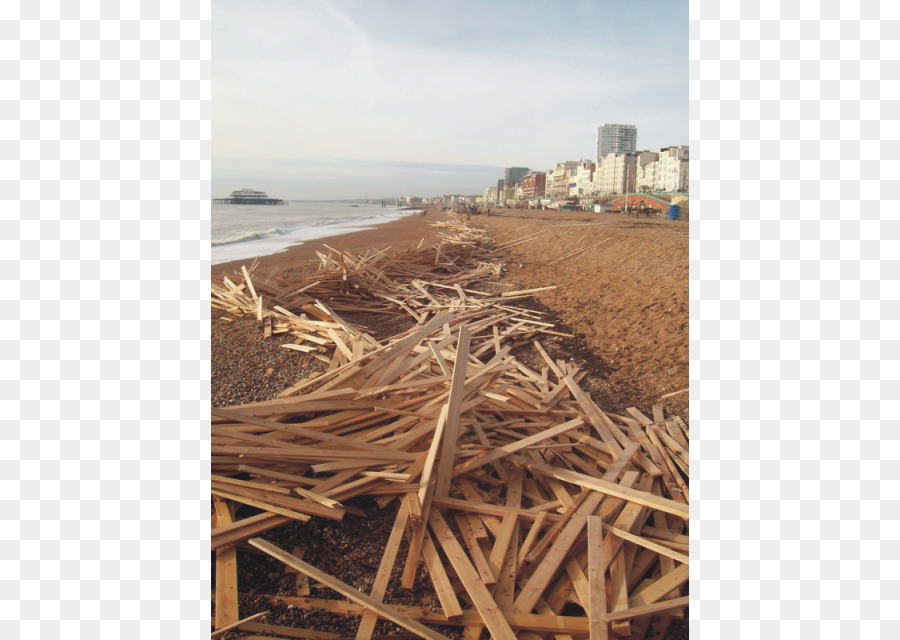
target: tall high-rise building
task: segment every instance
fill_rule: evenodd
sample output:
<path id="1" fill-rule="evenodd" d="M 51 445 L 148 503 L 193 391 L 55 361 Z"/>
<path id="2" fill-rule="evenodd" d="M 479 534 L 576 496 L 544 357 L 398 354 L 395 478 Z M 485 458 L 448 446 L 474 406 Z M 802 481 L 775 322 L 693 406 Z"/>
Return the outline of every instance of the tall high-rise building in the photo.
<path id="1" fill-rule="evenodd" d="M 530 169 L 525 167 L 510 167 L 505 169 L 504 174 L 504 179 L 508 185 L 516 184 L 520 184 L 525 176 L 529 173 Z"/>
<path id="2" fill-rule="evenodd" d="M 604 124 L 598 128 L 597 155 L 598 161 L 610 153 L 619 154 L 624 153 L 628 153 L 636 151 L 637 128 L 635 125 L 617 124 Z"/>

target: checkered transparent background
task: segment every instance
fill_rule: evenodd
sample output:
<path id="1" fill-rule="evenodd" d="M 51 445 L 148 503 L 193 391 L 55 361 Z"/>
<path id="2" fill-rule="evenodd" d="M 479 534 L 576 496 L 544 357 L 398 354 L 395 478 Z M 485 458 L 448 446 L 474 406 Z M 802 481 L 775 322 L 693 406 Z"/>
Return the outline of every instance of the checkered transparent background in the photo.
<path id="1" fill-rule="evenodd" d="M 206 636 L 209 621 L 208 468 L 209 319 L 206 284 L 209 271 L 210 3 L 0 2 L 0 274 L 0 345 L 2 526 L 0 530 L 0 638 L 145 638 Z M 898 459 L 898 263 L 900 222 L 893 208 L 897 186 L 900 7 L 892 3 L 691 3 L 690 88 L 692 165 L 691 276 L 692 526 L 691 633 L 696 638 L 900 638 L 897 505 Z"/>
<path id="2" fill-rule="evenodd" d="M 900 638 L 897 505 L 898 448 L 898 261 L 900 226 L 895 207 L 896 183 L 900 9 L 895 3 L 691 3 L 690 65 L 692 174 L 691 267 L 692 536 L 691 631 L 696 638 Z"/>
<path id="3" fill-rule="evenodd" d="M 2 408 L 0 566 L 0 638 L 200 638 L 209 633 L 208 444 L 209 342 L 208 281 L 209 273 L 210 3 L 0 2 L 0 200 L 0 295 Z"/>

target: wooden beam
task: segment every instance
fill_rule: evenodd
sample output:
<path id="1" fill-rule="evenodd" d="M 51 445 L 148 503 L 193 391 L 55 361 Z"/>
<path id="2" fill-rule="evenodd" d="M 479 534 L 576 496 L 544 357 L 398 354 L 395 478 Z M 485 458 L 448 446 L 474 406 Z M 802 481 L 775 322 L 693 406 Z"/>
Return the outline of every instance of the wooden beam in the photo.
<path id="1" fill-rule="evenodd" d="M 588 576 L 590 587 L 590 596 L 587 609 L 590 620 L 590 640 L 608 640 L 608 624 L 605 618 L 607 605 L 606 585 L 602 541 L 602 519 L 591 515 L 588 519 Z"/>
<path id="2" fill-rule="evenodd" d="M 671 600 L 668 600 L 648 605 L 627 609 L 613 613 L 609 613 L 605 616 L 608 621 L 622 620 L 631 619 L 636 617 L 654 614 L 675 609 L 682 609 L 689 606 L 689 596 L 685 596 Z"/>
<path id="3" fill-rule="evenodd" d="M 239 628 L 243 625 L 258 619 L 266 615 L 268 615 L 269 611 L 265 611 L 247 617 L 241 620 L 236 621 L 211 633 L 211 638 L 214 638 Z"/>
<path id="4" fill-rule="evenodd" d="M 382 602 L 397 555 L 409 515 L 409 496 L 402 501 L 388 540 L 369 596 L 376 602 Z M 370 640 L 379 616 L 370 609 L 365 612 L 359 626 L 356 636 L 356 640 Z"/>
<path id="5" fill-rule="evenodd" d="M 656 509 L 678 516 L 685 520 L 689 520 L 689 510 L 687 505 L 659 497 L 647 492 L 630 489 L 576 472 L 571 471 L 545 464 L 533 462 L 517 455 L 514 462 L 540 473 L 608 495 Z"/>
<path id="6" fill-rule="evenodd" d="M 441 560 L 431 536 L 426 532 L 423 542 L 422 555 L 434 588 L 446 617 L 452 620 L 460 617 L 463 613 L 455 592 Z"/>
<path id="7" fill-rule="evenodd" d="M 434 493 L 434 496 L 439 498 L 448 497 L 454 461 L 457 450 L 457 441 L 459 437 L 460 417 L 460 407 L 462 403 L 471 334 L 467 327 L 461 327 L 457 347 L 456 360 L 454 364 L 449 396 L 447 402 L 447 422 L 442 440 Z"/>
<path id="8" fill-rule="evenodd" d="M 220 548 L 216 552 L 216 614 L 215 623 L 216 629 L 222 629 L 230 626 L 239 620 L 236 548 L 233 546 Z M 233 521 L 230 509 L 224 500 L 214 498 L 213 500 L 218 520 L 221 525 L 231 525 Z"/>
<path id="9" fill-rule="evenodd" d="M 259 538 L 254 538 L 249 541 L 251 545 L 304 573 L 328 587 L 370 610 L 374 610 L 378 615 L 387 619 L 426 638 L 434 640 L 450 640 L 442 635 L 394 609 L 379 602 L 369 596 L 310 565 L 269 542 Z"/>
<path id="10" fill-rule="evenodd" d="M 536 434 L 501 447 L 496 448 L 485 454 L 461 464 L 453 469 L 453 476 L 457 476 L 481 467 L 489 463 L 500 459 L 516 452 L 584 425 L 584 423 L 579 417 L 548 429 L 540 431 Z"/>
<path id="11" fill-rule="evenodd" d="M 478 575 L 462 548 L 438 511 L 433 509 L 429 518 L 429 523 L 436 539 L 444 550 L 451 564 L 459 577 L 490 632 L 493 639 L 498 640 L 514 640 L 516 636 Z"/>

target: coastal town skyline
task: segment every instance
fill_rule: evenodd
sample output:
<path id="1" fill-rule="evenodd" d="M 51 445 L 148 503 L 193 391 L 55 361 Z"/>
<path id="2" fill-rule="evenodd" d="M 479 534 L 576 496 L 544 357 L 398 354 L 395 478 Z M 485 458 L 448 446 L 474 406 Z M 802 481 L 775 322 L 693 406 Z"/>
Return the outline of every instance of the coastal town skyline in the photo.
<path id="1" fill-rule="evenodd" d="M 652 150 L 688 143 L 687 5 L 664 3 L 640 6 L 577 2 L 562 13 L 546 2 L 429 4 L 329 2 L 243 4 L 226 0 L 219 4 L 212 20 L 212 197 L 223 197 L 237 188 L 263 189 L 273 197 L 296 200 L 353 199 L 375 194 L 481 193 L 506 166 L 517 165 L 545 169 L 562 160 L 596 159 L 596 128 L 606 122 L 628 122 L 638 125 L 638 148 Z"/>

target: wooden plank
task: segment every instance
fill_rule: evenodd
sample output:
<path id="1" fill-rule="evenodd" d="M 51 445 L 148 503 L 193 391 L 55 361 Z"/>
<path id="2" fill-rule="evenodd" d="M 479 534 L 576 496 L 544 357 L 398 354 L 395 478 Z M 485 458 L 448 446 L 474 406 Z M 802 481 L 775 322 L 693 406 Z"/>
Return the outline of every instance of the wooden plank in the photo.
<path id="1" fill-rule="evenodd" d="M 211 539 L 211 550 L 213 551 L 259 534 L 288 522 L 290 518 L 270 512 L 266 512 L 238 521 L 226 526 L 221 526 L 212 532 Z"/>
<path id="2" fill-rule="evenodd" d="M 434 496 L 440 498 L 448 497 L 459 433 L 460 421 L 460 407 L 462 403 L 471 334 L 466 327 L 461 327 L 459 333 L 456 358 L 454 365 L 449 396 L 447 402 L 448 414 L 440 451 L 441 456 L 438 466 L 435 483 Z"/>
<path id="3" fill-rule="evenodd" d="M 265 636 L 255 635 L 244 636 L 242 640 L 277 640 L 287 638 L 300 638 L 304 640 L 336 640 L 342 637 L 340 634 L 300 628 L 288 627 L 280 625 L 272 625 L 253 622 L 247 622 L 240 627 L 242 631 L 256 632 L 269 634 Z M 277 634 L 274 636 L 270 634 Z"/>
<path id="4" fill-rule="evenodd" d="M 510 475 L 507 488 L 507 501 L 506 505 L 510 510 L 504 517 L 499 534 L 497 536 L 488 561 L 492 574 L 499 579 L 500 570 L 506 557 L 507 550 L 513 539 L 513 535 L 517 530 L 518 517 L 517 513 L 521 504 L 522 486 L 524 477 L 522 469 L 516 468 Z"/>
<path id="5" fill-rule="evenodd" d="M 689 606 L 689 596 L 685 596 L 676 599 L 664 601 L 607 614 L 606 617 L 607 621 L 624 620 L 666 611 L 670 611 L 674 609 L 682 609 Z"/>
<path id="6" fill-rule="evenodd" d="M 611 607 L 612 613 L 627 609 L 629 604 L 628 597 L 627 570 L 623 549 L 620 549 L 613 559 L 610 568 L 610 589 L 612 600 Z M 629 636 L 631 633 L 630 620 L 624 619 L 622 620 L 615 620 L 612 624 L 612 629 L 615 634 L 619 636 Z"/>
<path id="7" fill-rule="evenodd" d="M 514 526 L 512 536 L 513 544 L 508 545 L 504 558 L 499 570 L 497 585 L 494 591 L 494 598 L 501 610 L 510 610 L 514 602 L 516 583 L 518 548 L 518 543 L 520 532 L 520 525 L 517 519 Z"/>
<path id="8" fill-rule="evenodd" d="M 225 634 L 233 630 L 237 629 L 246 624 L 269 614 L 269 611 L 265 611 L 247 617 L 241 620 L 236 621 L 211 633 L 211 638 L 217 637 Z"/>
<path id="9" fill-rule="evenodd" d="M 567 555 L 586 525 L 588 516 L 593 515 L 596 509 L 604 498 L 604 494 L 590 493 L 585 499 L 555 541 L 527 582 L 521 589 L 520 593 L 514 604 L 514 610 L 523 613 L 528 613 L 532 610 L 559 568 L 564 562 Z M 621 484 L 633 484 L 637 478 L 637 472 L 627 472 Z M 622 490 L 628 488 L 621 485 Z"/>
<path id="10" fill-rule="evenodd" d="M 239 620 L 236 548 L 232 546 L 218 549 L 216 553 L 216 612 L 215 625 L 216 629 L 228 628 Z M 231 512 L 226 503 L 218 498 L 213 499 L 219 523 L 223 525 L 229 525 L 233 523 Z"/>
<path id="11" fill-rule="evenodd" d="M 603 556 L 602 535 L 602 520 L 595 516 L 589 516 L 587 525 L 588 537 L 588 576 L 590 588 L 590 595 L 587 609 L 590 621 L 590 640 L 608 640 L 608 626 L 605 619 L 607 602 L 605 572 L 605 560 Z"/>
<path id="12" fill-rule="evenodd" d="M 541 511 L 540 514 L 533 523 L 519 551 L 519 559 L 516 571 L 521 572 L 531 549 L 540 532 L 547 514 Z"/>
<path id="13" fill-rule="evenodd" d="M 295 571 L 296 575 L 296 590 L 298 596 L 308 596 L 310 592 L 309 580 L 307 575 Z M 305 547 L 295 547 L 293 550 L 293 554 L 302 559 L 306 549 Z"/>
<path id="14" fill-rule="evenodd" d="M 686 450 L 688 450 L 689 446 L 684 433 L 679 427 L 677 423 L 673 420 L 670 420 L 665 423 L 668 434 L 674 439 Z"/>
<path id="15" fill-rule="evenodd" d="M 632 542 L 638 545 L 664 555 L 684 564 L 689 564 L 689 557 L 662 545 L 652 542 L 623 530 L 609 525 L 603 524 L 604 528 L 610 533 L 624 540 Z"/>
<path id="16" fill-rule="evenodd" d="M 331 509 L 338 509 L 343 510 L 344 508 L 341 503 L 319 494 L 299 487 L 293 487 L 292 490 L 296 494 L 319 503 Z"/>
<path id="17" fill-rule="evenodd" d="M 595 429 L 603 442 L 607 445 L 614 458 L 621 454 L 622 448 L 614 437 L 607 424 L 608 419 L 604 420 L 605 417 L 583 390 L 582 390 L 571 376 L 565 376 L 563 379 L 576 401 L 584 412 L 590 423 Z"/>
<path id="18" fill-rule="evenodd" d="M 660 578 L 648 586 L 635 593 L 629 600 L 630 607 L 636 607 L 654 603 L 658 601 L 673 590 L 679 587 L 687 581 L 689 577 L 689 566 L 686 564 L 682 564 Z"/>
<path id="19" fill-rule="evenodd" d="M 409 502 L 408 497 L 401 504 L 388 540 L 369 596 L 376 602 L 382 602 L 384 597 L 406 526 L 409 515 Z M 365 612 L 359 626 L 356 636 L 356 640 L 370 640 L 379 616 L 370 609 Z"/>
<path id="20" fill-rule="evenodd" d="M 562 469 L 545 464 L 533 462 L 520 456 L 515 456 L 515 463 L 530 469 L 556 478 L 560 480 L 581 486 L 602 493 L 678 516 L 685 520 L 689 520 L 689 511 L 687 505 L 655 496 L 651 493 L 630 489 L 576 472 Z"/>
<path id="21" fill-rule="evenodd" d="M 589 491 L 582 491 L 556 522 L 552 526 L 548 532 L 528 555 L 528 562 L 534 562 L 553 541 L 557 535 L 568 523 L 588 497 L 594 495 Z"/>
<path id="22" fill-rule="evenodd" d="M 530 289 L 507 292 L 502 293 L 501 297 L 507 298 L 506 297 L 520 296 L 540 292 L 556 289 L 558 285 L 552 285 L 548 286 Z"/>
<path id="23" fill-rule="evenodd" d="M 379 602 L 367 595 L 308 564 L 269 542 L 259 538 L 252 538 L 250 544 L 286 564 L 304 573 L 328 587 L 383 617 L 426 638 L 437 640 L 448 640 L 445 636 L 427 627 L 394 609 Z"/>
<path id="24" fill-rule="evenodd" d="M 420 481 L 420 488 L 418 493 L 418 497 L 420 504 L 424 503 L 426 491 L 432 479 L 432 472 L 434 468 L 434 464 L 441 444 L 446 422 L 448 417 L 449 404 L 442 405 L 442 407 L 425 461 Z"/>
<path id="25" fill-rule="evenodd" d="M 419 558 L 424 540 L 424 536 L 426 531 L 425 522 L 421 520 L 410 520 L 409 541 L 409 546 L 403 572 L 401 576 L 401 588 L 406 589 L 412 589 L 415 579 Z M 421 513 L 421 507 L 417 510 Z M 418 501 L 417 496 L 413 499 Z"/>
<path id="26" fill-rule="evenodd" d="M 498 460 L 511 454 L 584 425 L 583 419 L 576 418 L 549 429 L 541 431 L 531 436 L 501 447 L 496 448 L 485 454 L 461 464 L 453 469 L 453 476 L 457 476 L 481 467 L 491 462 Z"/>
<path id="27" fill-rule="evenodd" d="M 542 614 L 519 614 L 507 611 L 503 613 L 511 628 L 542 633 L 565 633 L 583 636 L 589 633 L 588 619 L 583 616 L 563 616 L 546 613 Z M 269 595 L 264 597 L 272 603 L 288 604 L 304 609 L 315 609 L 350 616 L 361 616 L 365 609 L 359 604 L 345 601 Z M 443 614 L 435 612 L 432 607 L 425 607 L 398 605 L 397 610 L 415 620 L 437 625 L 466 626 L 476 625 L 485 626 L 485 622 L 478 610 L 464 609 L 462 617 L 457 620 L 448 620 Z"/>
<path id="28" fill-rule="evenodd" d="M 662 432 L 652 426 L 648 426 L 646 432 L 648 437 L 657 449 L 665 465 L 670 474 L 669 478 L 675 482 L 668 484 L 669 491 L 675 500 L 687 503 L 689 499 L 689 489 L 675 464 L 657 435 Z"/>
<path id="29" fill-rule="evenodd" d="M 432 539 L 430 535 L 426 532 L 423 542 L 422 553 L 431 580 L 445 615 L 450 620 L 459 618 L 463 613 L 455 592 Z"/>
<path id="30" fill-rule="evenodd" d="M 428 520 L 436 540 L 439 542 L 476 608 L 481 615 L 494 640 L 512 640 L 516 637 L 504 616 L 499 609 L 463 550 L 438 511 L 433 509 Z"/>
<path id="31" fill-rule="evenodd" d="M 306 514 L 293 511 L 257 500 L 229 492 L 213 488 L 210 492 L 214 495 L 225 498 L 274 513 L 304 522 L 309 520 L 310 516 Z"/>
<path id="32" fill-rule="evenodd" d="M 240 496 L 258 501 L 271 506 L 277 506 L 295 512 L 324 517 L 335 520 L 341 520 L 345 512 L 343 509 L 333 509 L 322 505 L 316 502 L 283 495 L 276 492 L 251 489 L 230 485 L 224 485 L 214 481 L 210 484 L 213 492 L 225 491 L 234 496 Z M 223 496 L 234 499 L 230 496 Z"/>
<path id="33" fill-rule="evenodd" d="M 536 349 L 547 364 L 550 370 L 556 375 L 558 380 L 561 382 L 565 375 L 552 360 L 543 347 L 536 339 L 533 343 Z"/>
<path id="34" fill-rule="evenodd" d="M 258 296 L 246 267 L 247 266 L 242 266 L 241 269 L 245 279 L 245 281 L 251 294 L 255 303 L 258 299 Z"/>
<path id="35" fill-rule="evenodd" d="M 433 498 L 432 505 L 439 507 L 443 507 L 490 516 L 505 517 L 510 510 L 504 506 L 451 498 Z M 544 513 L 546 518 L 551 521 L 556 522 L 560 516 L 538 511 L 533 511 L 525 509 L 515 510 L 517 517 L 528 520 L 535 520 L 540 514 Z"/>
<path id="36" fill-rule="evenodd" d="M 465 544 L 469 551 L 469 556 L 473 563 L 480 577 L 485 585 L 492 585 L 496 583 L 496 578 L 491 570 L 482 550 L 472 532 L 470 528 L 468 520 L 464 514 L 457 513 L 455 516 L 459 530 Z"/>

